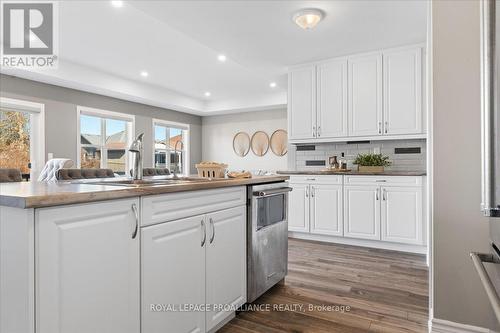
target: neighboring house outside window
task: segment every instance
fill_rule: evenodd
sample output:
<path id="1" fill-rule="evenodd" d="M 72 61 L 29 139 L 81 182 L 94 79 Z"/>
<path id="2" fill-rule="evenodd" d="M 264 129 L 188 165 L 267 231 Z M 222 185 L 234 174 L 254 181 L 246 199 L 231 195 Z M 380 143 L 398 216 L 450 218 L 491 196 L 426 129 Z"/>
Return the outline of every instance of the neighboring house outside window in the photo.
<path id="1" fill-rule="evenodd" d="M 79 107 L 79 155 L 78 164 L 80 168 L 108 168 L 113 170 L 116 174 L 123 175 L 128 175 L 128 171 L 132 165 L 129 159 L 128 148 L 132 140 L 134 123 L 134 116 L 108 111 Z"/>
<path id="2" fill-rule="evenodd" d="M 175 171 L 178 173 L 187 175 L 189 172 L 189 150 L 188 146 L 189 125 L 164 121 L 156 119 L 153 119 L 153 127 L 154 139 L 153 152 L 154 168 L 167 168 L 171 171 Z M 177 143 L 177 154 L 175 151 L 176 145 Z"/>

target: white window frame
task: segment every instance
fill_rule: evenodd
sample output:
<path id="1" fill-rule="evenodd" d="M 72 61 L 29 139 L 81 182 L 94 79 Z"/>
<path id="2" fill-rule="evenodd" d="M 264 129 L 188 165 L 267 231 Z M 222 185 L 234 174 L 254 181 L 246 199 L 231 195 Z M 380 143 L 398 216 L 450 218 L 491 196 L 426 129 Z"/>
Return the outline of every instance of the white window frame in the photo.
<path id="1" fill-rule="evenodd" d="M 126 147 L 130 146 L 135 137 L 135 116 L 133 115 L 112 111 L 81 106 L 77 106 L 77 168 L 81 168 L 81 134 L 80 119 L 82 115 L 97 117 L 101 118 L 101 144 L 99 147 L 101 150 L 101 155 L 100 168 L 107 168 L 107 149 L 105 145 L 106 131 L 106 123 L 105 119 L 112 119 L 126 121 L 128 122 L 127 133 L 127 140 Z M 127 149 L 125 149 L 125 176 L 128 176 L 131 165 L 132 162 Z"/>
<path id="2" fill-rule="evenodd" d="M 40 173 L 46 162 L 45 153 L 46 149 L 45 130 L 45 117 L 44 104 L 24 100 L 2 97 L 0 97 L 0 108 L 14 111 L 27 112 L 30 114 L 30 164 L 31 162 L 30 177 L 31 180 L 37 180 Z"/>
<path id="3" fill-rule="evenodd" d="M 189 140 L 190 134 L 190 125 L 188 124 L 175 122 L 159 119 L 152 118 L 152 160 L 153 168 L 155 165 L 155 126 L 159 126 L 171 128 L 176 128 L 181 130 L 186 131 L 186 135 L 184 136 L 182 153 L 184 152 L 183 156 L 182 167 L 182 175 L 188 176 L 190 173 L 190 144 Z M 165 149 L 166 155 L 166 166 L 171 172 L 172 170 L 170 163 L 170 149 Z M 166 139 L 169 139 L 169 134 L 167 129 Z"/>

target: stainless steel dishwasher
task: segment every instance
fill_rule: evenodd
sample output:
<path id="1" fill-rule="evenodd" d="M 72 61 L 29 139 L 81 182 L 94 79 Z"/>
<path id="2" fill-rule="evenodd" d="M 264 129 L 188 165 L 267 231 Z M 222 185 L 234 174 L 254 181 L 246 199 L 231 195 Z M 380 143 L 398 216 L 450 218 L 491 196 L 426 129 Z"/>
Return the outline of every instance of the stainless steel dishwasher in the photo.
<path id="1" fill-rule="evenodd" d="M 247 236 L 247 301 L 252 302 L 285 277 L 287 273 L 288 245 L 288 197 L 291 190 L 287 182 L 274 183 L 254 186 L 248 186 L 248 213 Z"/>

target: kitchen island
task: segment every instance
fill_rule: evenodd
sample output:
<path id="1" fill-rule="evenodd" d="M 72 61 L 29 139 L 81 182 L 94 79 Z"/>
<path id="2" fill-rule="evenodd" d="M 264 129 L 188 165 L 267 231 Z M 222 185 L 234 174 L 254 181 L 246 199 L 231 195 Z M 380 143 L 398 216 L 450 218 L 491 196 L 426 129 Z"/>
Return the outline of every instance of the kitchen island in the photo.
<path id="1" fill-rule="evenodd" d="M 288 176 L 270 176 L 247 179 L 202 180 L 188 179 L 163 183 L 161 178 L 153 178 L 146 184 L 117 184 L 118 179 L 82 183 L 13 183 L 0 185 L 0 318 L 0 332 L 14 332 L 35 333 L 122 332 L 213 332 L 234 316 L 234 311 L 246 301 L 246 248 L 247 198 L 246 185 L 287 181 Z"/>

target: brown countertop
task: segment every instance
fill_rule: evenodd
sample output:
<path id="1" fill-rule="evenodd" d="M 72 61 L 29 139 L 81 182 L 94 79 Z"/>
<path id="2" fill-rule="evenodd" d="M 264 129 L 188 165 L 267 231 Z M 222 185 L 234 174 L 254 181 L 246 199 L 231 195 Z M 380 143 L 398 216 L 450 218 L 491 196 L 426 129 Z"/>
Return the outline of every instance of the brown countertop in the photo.
<path id="1" fill-rule="evenodd" d="M 7 206 L 21 208 L 37 208 L 99 201 L 167 193 L 220 188 L 227 187 L 268 183 L 288 180 L 290 177 L 283 175 L 275 175 L 273 176 L 255 176 L 249 179 L 228 179 L 172 184 L 166 184 L 151 186 L 132 187 L 109 185 L 96 185 L 83 182 L 79 183 L 62 182 L 58 183 L 30 182 L 4 183 L 0 183 L 0 206 Z M 99 181 L 103 179 L 94 179 L 89 181 Z"/>
<path id="2" fill-rule="evenodd" d="M 385 171 L 381 173 L 360 172 L 356 170 L 346 171 L 348 172 L 342 172 L 326 170 L 320 170 L 318 171 L 277 171 L 277 174 L 288 175 L 366 175 L 389 176 L 425 176 L 427 172 L 423 171 Z"/>

